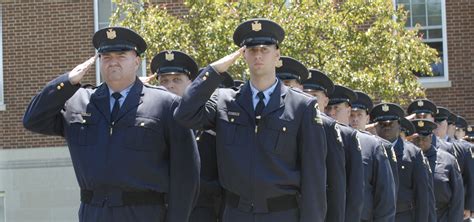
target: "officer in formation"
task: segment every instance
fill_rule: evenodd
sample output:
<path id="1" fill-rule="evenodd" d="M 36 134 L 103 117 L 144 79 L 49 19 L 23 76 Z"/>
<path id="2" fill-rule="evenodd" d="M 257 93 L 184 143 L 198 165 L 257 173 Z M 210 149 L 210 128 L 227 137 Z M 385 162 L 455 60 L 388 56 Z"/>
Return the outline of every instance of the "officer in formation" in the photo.
<path id="1" fill-rule="evenodd" d="M 336 85 L 320 70 L 306 68 L 300 61 L 281 55 L 279 48 L 285 33 L 279 25 L 268 19 L 251 19 L 239 25 L 234 32 L 234 42 L 240 49 L 200 70 L 192 57 L 177 50 L 162 51 L 153 58 L 150 66 L 153 76 L 138 79 L 135 74 L 139 64 L 139 56 L 147 49 L 144 40 L 129 28 L 113 27 L 100 30 L 93 36 L 93 44 L 98 51 L 104 83 L 98 87 L 82 87 L 79 83 L 96 58 L 92 58 L 49 83 L 32 101 L 25 114 L 24 123 L 26 128 L 39 133 L 65 136 L 69 146 L 81 193 L 80 221 L 314 221 L 461 221 L 470 217 L 474 207 L 474 162 L 473 145 L 466 140 L 474 139 L 474 134 L 463 118 L 425 99 L 414 101 L 408 108 L 409 117 L 405 118 L 403 110 L 397 104 L 383 103 L 374 107 L 371 98 L 363 92 Z M 244 58 L 250 70 L 250 81 L 233 81 L 227 70 L 240 57 Z M 153 78 L 157 78 L 160 86 L 145 85 Z M 418 118 L 413 126 L 409 119 Z"/>
<path id="2" fill-rule="evenodd" d="M 27 109 L 23 119 L 24 128 L 42 134 L 63 136 L 67 141 L 78 183 L 81 189 L 81 206 L 79 212 L 79 222 L 160 221 L 187 221 L 197 197 L 199 189 L 199 156 L 192 130 L 183 127 L 174 120 L 173 112 L 179 103 L 180 98 L 163 89 L 143 85 L 136 75 L 141 60 L 140 55 L 146 50 L 147 46 L 143 38 L 130 29 L 118 27 L 111 27 L 97 31 L 93 37 L 93 44 L 98 52 L 102 77 L 106 82 L 95 88 L 81 88 L 80 82 L 90 67 L 94 64 L 96 56 L 77 66 L 73 70 L 58 77 L 50 82 L 32 100 Z"/>
<path id="3" fill-rule="evenodd" d="M 216 151 L 215 132 L 211 130 L 203 131 L 195 131 L 195 135 L 201 161 L 200 176 L 200 188 L 199 197 L 195 206 L 190 216 L 190 222 L 218 222 L 219 208 L 222 196 L 222 190 L 218 181 L 218 177 Z M 160 85 L 164 87 L 169 91 L 179 96 L 183 95 L 186 89 L 197 76 L 198 72 L 198 66 L 194 59 L 185 53 L 175 50 L 168 50 L 161 52 L 154 56 L 150 65 L 150 69 L 153 74 L 152 76 L 157 78 Z M 224 82 L 229 87 L 233 86 L 233 79 L 226 73 Z"/>
<path id="4" fill-rule="evenodd" d="M 328 151 L 326 159 L 327 175 L 327 203 L 328 209 L 326 215 L 325 221 L 345 222 L 346 200 L 347 196 L 346 192 L 350 187 L 355 187 L 354 184 L 348 184 L 346 177 L 346 156 L 345 151 L 351 149 L 357 151 L 357 144 L 354 135 L 346 134 L 346 129 L 341 132 L 340 125 L 336 121 L 323 113 L 320 117 L 325 131 L 327 143 Z M 304 90 L 310 92 L 306 95 L 313 97 L 312 93 L 314 94 L 320 91 L 326 96 L 328 92 L 332 93 L 334 86 L 332 82 L 328 77 L 316 70 L 311 70 L 310 74 L 313 76 L 311 79 L 307 79 L 308 75 L 308 69 L 300 62 L 292 58 L 282 56 L 277 65 L 276 71 L 276 75 L 286 86 L 291 87 L 296 90 L 300 90 L 304 88 L 301 83 L 303 80 L 308 88 Z M 361 195 L 363 185 L 361 180 L 354 180 L 360 189 L 357 195 Z M 328 98 L 317 97 L 319 110 L 325 110 L 319 107 L 319 98 L 328 102 Z M 314 76 L 324 78 L 324 81 L 314 77 Z M 361 169 L 361 167 L 352 167 L 351 169 Z M 353 163 L 363 164 L 361 162 L 353 161 Z M 348 143 L 347 140 L 352 140 L 352 143 Z M 351 193 L 356 193 L 353 188 Z M 355 146 L 349 146 L 349 144 L 355 144 Z"/>
<path id="5" fill-rule="evenodd" d="M 416 119 L 411 122 L 415 125 L 417 136 L 412 141 L 420 148 L 428 159 L 433 181 L 434 193 L 436 208 L 436 221 L 441 222 L 448 222 L 463 221 L 463 208 L 464 203 L 463 198 L 464 195 L 463 182 L 461 175 L 460 169 L 455 157 L 441 149 L 436 149 L 432 144 L 432 131 L 439 125 L 429 120 L 423 119 Z"/>
<path id="6" fill-rule="evenodd" d="M 430 184 L 429 173 L 426 168 L 421 150 L 411 143 L 407 142 L 400 138 L 400 119 L 405 116 L 405 112 L 399 105 L 391 103 L 381 103 L 374 108 L 370 114 L 372 121 L 377 123 L 376 128 L 377 134 L 388 141 L 392 142 L 396 156 L 398 166 L 399 186 L 397 198 L 396 213 L 396 221 L 404 222 L 413 221 L 419 222 L 422 221 L 428 221 L 429 211 Z"/>
<path id="7" fill-rule="evenodd" d="M 192 129 L 214 129 L 216 133 L 217 158 L 220 182 L 225 191 L 225 208 L 223 214 L 223 221 L 286 221 L 324 221 L 327 207 L 326 194 L 326 155 L 327 151 L 326 138 L 316 100 L 285 86 L 276 77 L 275 68 L 280 60 L 280 52 L 279 47 L 284 38 L 284 31 L 278 24 L 266 19 L 252 19 L 239 25 L 233 34 L 234 43 L 241 48 L 237 51 L 213 63 L 204 69 L 188 88 L 173 116 L 182 124 Z M 244 58 L 250 71 L 250 79 L 237 91 L 230 89 L 217 89 L 222 79 L 221 73 L 225 72 L 240 56 Z"/>
<path id="8" fill-rule="evenodd" d="M 463 213 L 465 218 L 469 218 L 471 214 L 474 199 L 473 195 L 474 187 L 474 181 L 473 177 L 474 169 L 473 159 L 471 153 L 471 145 L 455 140 L 448 142 L 447 140 L 448 124 L 448 120 L 451 113 L 449 110 L 443 107 L 437 107 L 432 101 L 425 99 L 422 100 L 416 100 L 409 105 L 409 112 L 416 113 L 416 117 L 420 119 L 434 120 L 437 126 L 433 131 L 432 138 L 432 145 L 438 149 L 446 151 L 455 157 L 460 168 L 464 186 L 465 193 L 463 205 L 465 207 Z"/>

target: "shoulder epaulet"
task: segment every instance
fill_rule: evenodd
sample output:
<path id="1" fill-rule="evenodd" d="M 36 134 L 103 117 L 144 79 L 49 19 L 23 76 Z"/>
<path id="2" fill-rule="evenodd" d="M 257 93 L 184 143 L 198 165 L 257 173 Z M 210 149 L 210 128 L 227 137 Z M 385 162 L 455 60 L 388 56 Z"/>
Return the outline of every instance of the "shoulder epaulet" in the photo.
<path id="1" fill-rule="evenodd" d="M 165 87 L 161 86 L 152 85 L 148 84 L 143 84 L 144 86 L 148 88 L 157 89 L 161 90 L 168 91 Z"/>
<path id="2" fill-rule="evenodd" d="M 81 88 L 90 89 L 96 89 L 97 87 L 91 84 L 83 84 L 82 83 Z"/>

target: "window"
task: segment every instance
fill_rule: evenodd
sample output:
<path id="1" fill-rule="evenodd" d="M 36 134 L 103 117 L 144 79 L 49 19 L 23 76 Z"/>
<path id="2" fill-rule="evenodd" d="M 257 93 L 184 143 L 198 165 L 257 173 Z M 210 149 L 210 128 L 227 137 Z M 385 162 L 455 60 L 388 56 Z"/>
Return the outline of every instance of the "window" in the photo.
<path id="1" fill-rule="evenodd" d="M 113 0 L 94 0 L 94 25 L 95 31 L 109 26 L 110 22 L 110 18 L 112 14 L 116 9 L 116 5 L 111 1 Z M 137 75 L 142 76 L 146 76 L 146 60 L 144 57 L 142 60 L 141 66 L 139 67 Z M 97 58 L 96 65 L 96 84 L 98 85 L 102 82 L 100 74 L 100 66 L 99 61 Z M 133 1 L 137 1 L 139 0 L 135 0 Z"/>
<path id="2" fill-rule="evenodd" d="M 3 76 L 3 40 L 2 35 L 3 37 L 2 22 L 2 7 L 0 3 L 0 111 L 2 111 L 6 109 L 6 107 L 4 101 L 4 92 L 3 83 L 4 85 Z"/>
<path id="3" fill-rule="evenodd" d="M 5 193 L 0 191 L 0 222 L 4 222 L 6 221 L 5 206 L 5 198 L 4 200 Z"/>
<path id="4" fill-rule="evenodd" d="M 416 73 L 416 75 L 420 77 L 420 83 L 426 88 L 450 87 L 451 85 L 448 74 L 448 63 L 447 46 L 445 4 L 445 0 L 394 0 L 397 7 L 403 6 L 408 12 L 408 16 L 406 26 L 408 28 L 414 28 L 417 24 L 420 25 L 420 33 L 422 36 L 425 43 L 438 51 L 441 61 L 440 63 L 432 64 L 433 76 L 427 76 L 421 73 Z"/>

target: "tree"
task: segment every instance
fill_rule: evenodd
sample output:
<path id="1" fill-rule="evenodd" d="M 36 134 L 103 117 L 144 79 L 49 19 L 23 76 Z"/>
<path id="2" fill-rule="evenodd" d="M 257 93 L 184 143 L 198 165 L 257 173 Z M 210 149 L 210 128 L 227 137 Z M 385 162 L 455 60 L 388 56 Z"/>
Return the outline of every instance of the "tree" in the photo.
<path id="1" fill-rule="evenodd" d="M 200 65 L 204 66 L 232 52 L 238 48 L 232 41 L 233 30 L 242 22 L 250 18 L 263 17 L 271 19 L 280 24 L 286 32 L 286 36 L 281 45 L 282 55 L 290 56 L 301 61 L 309 68 L 316 68 L 326 72 L 335 83 L 366 92 L 372 96 L 388 102 L 396 102 L 404 104 L 413 98 L 424 96 L 424 91 L 419 84 L 414 72 L 431 74 L 431 64 L 438 61 L 437 52 L 422 42 L 417 29 L 409 30 L 405 28 L 407 13 L 402 8 L 395 10 L 391 0 L 347 0 L 338 4 L 331 0 L 304 1 L 288 4 L 283 1 L 248 1 L 230 2 L 221 0 L 211 1 L 189 1 L 185 3 L 189 10 L 188 14 L 181 15 L 173 15 L 162 5 L 153 5 L 147 1 L 140 3 L 117 2 L 117 10 L 112 17 L 112 22 L 117 25 L 129 27 L 140 33 L 150 45 L 145 57 L 149 60 L 160 51 L 174 49 L 183 51 L 193 56 Z M 242 78 L 249 75 L 242 60 L 230 70 L 235 78 Z"/>

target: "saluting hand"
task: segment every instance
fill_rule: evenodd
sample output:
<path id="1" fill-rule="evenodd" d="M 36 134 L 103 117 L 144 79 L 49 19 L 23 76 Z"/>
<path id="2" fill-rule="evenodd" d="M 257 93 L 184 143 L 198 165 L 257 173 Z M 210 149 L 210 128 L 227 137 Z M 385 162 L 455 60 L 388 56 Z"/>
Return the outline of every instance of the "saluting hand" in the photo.
<path id="1" fill-rule="evenodd" d="M 155 78 L 156 78 L 157 74 L 156 73 L 150 76 L 143 77 L 139 77 L 139 78 L 144 84 L 148 84 L 149 82 Z"/>
<path id="2" fill-rule="evenodd" d="M 94 63 L 98 55 L 96 53 L 96 55 L 90 58 L 86 61 L 81 64 L 77 65 L 68 75 L 70 83 L 73 85 L 79 84 L 83 77 Z"/>
<path id="3" fill-rule="evenodd" d="M 223 73 L 227 71 L 230 66 L 235 63 L 236 60 L 242 55 L 244 50 L 245 50 L 245 46 L 243 47 L 242 47 L 238 50 L 216 61 L 211 64 L 211 67 L 216 71 L 219 73 Z"/>

